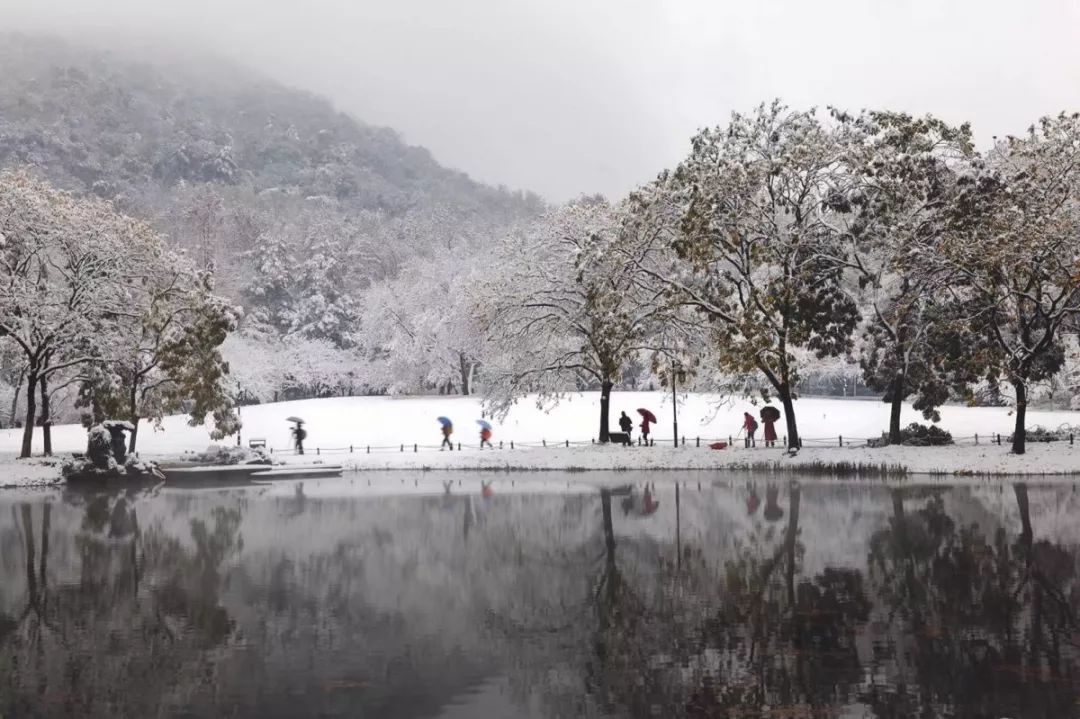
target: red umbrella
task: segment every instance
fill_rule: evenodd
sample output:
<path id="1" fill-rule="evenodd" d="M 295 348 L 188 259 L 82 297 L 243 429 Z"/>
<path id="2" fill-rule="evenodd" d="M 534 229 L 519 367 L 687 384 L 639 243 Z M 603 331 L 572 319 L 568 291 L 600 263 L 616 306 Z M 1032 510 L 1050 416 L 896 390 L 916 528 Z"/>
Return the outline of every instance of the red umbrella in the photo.
<path id="1" fill-rule="evenodd" d="M 658 424 L 658 421 L 656 417 L 652 412 L 644 408 L 640 408 L 636 410 L 643 418 L 649 422 L 654 424 Z"/>

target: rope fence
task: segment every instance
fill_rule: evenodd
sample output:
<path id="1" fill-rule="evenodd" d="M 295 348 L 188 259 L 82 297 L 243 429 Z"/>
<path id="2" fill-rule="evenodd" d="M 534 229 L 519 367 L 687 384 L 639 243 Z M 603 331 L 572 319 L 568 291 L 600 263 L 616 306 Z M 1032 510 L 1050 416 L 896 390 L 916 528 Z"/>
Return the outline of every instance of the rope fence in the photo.
<path id="1" fill-rule="evenodd" d="M 477 443 L 455 443 L 447 450 L 445 444 L 400 443 L 393 445 L 379 445 L 357 444 L 340 447 L 305 446 L 305 455 L 369 454 L 378 453 L 414 453 L 440 451 L 489 451 L 527 449 L 551 449 L 599 445 L 596 440 L 555 440 L 541 439 L 522 442 L 513 440 L 493 442 L 491 447 L 482 447 Z M 678 443 L 679 448 L 708 448 L 715 443 L 724 443 L 727 450 L 742 450 L 766 449 L 765 440 L 756 437 L 756 445 L 747 446 L 744 438 L 736 436 L 708 438 L 699 436 L 691 437 L 681 436 Z M 883 437 L 853 437 L 839 435 L 832 437 L 803 437 L 800 441 L 801 448 L 815 448 L 832 447 L 855 448 L 877 446 Z M 915 447 L 928 446 L 973 446 L 983 444 L 1004 446 L 1010 444 L 1010 434 L 993 433 L 984 435 L 954 436 L 950 445 L 906 445 Z M 271 454 L 297 455 L 295 448 L 277 448 L 265 445 L 262 440 L 250 440 L 251 446 L 263 448 Z M 1029 444 L 1075 445 L 1075 432 L 1054 440 L 1028 440 Z M 648 447 L 672 447 L 673 438 L 650 439 Z M 776 447 L 788 447 L 787 437 L 783 436 L 774 443 Z M 647 446 L 639 439 L 628 446 L 627 450 Z"/>

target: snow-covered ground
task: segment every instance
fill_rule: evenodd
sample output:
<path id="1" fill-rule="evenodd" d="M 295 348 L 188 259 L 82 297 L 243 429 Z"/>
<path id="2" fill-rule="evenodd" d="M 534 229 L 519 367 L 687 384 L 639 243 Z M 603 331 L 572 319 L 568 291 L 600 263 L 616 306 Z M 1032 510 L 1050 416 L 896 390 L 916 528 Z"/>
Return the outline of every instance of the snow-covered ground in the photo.
<path id="1" fill-rule="evenodd" d="M 650 408 L 660 420 L 653 433 L 657 447 L 593 447 L 589 442 L 597 433 L 599 394 L 586 393 L 569 396 L 549 411 L 539 410 L 532 399 L 522 399 L 502 422 L 494 422 L 495 450 L 477 450 L 481 406 L 479 399 L 455 397 L 361 397 L 295 401 L 243 408 L 243 444 L 254 438 L 265 439 L 275 457 L 287 462 L 330 461 L 359 469 L 479 468 L 492 469 L 709 469 L 775 462 L 784 466 L 830 462 L 900 465 L 913 472 L 1038 473 L 1080 473 L 1080 451 L 1066 443 L 1031 445 L 1025 457 L 1010 456 L 1007 445 L 989 445 L 991 436 L 1010 433 L 1013 419 L 1009 408 L 972 408 L 952 406 L 942 408 L 942 427 L 954 433 L 958 447 L 869 449 L 860 446 L 887 426 L 888 406 L 878 401 L 808 398 L 796 403 L 805 449 L 795 458 L 786 457 L 782 449 L 744 449 L 740 441 L 727 450 L 708 450 L 707 444 L 739 435 L 743 412 L 757 409 L 744 400 L 724 405 L 718 395 L 680 395 L 678 432 L 686 438 L 686 447 L 672 447 L 672 397 L 661 393 L 613 393 L 611 424 L 616 428 L 619 412 L 625 411 L 638 423 L 637 407 Z M 211 443 L 205 428 L 187 426 L 185 417 L 169 417 L 159 431 L 145 424 L 140 428 L 139 447 L 143 458 L 161 459 L 204 450 Z M 22 431 L 0 429 L 0 486 L 44 481 L 55 476 L 55 467 L 14 462 Z M 85 431 L 75 424 L 53 428 L 53 447 L 57 454 L 85 449 Z M 285 418 L 294 415 L 306 419 L 308 454 L 303 459 L 291 455 L 289 428 Z M 1030 412 L 1028 426 L 1080 425 L 1080 412 Z M 462 444 L 462 451 L 440 452 L 439 416 L 449 417 L 455 425 L 454 440 Z M 902 422 L 922 421 L 917 412 L 906 406 Z M 41 452 L 40 430 L 35 432 L 35 452 Z M 233 437 L 222 444 L 236 444 Z"/>

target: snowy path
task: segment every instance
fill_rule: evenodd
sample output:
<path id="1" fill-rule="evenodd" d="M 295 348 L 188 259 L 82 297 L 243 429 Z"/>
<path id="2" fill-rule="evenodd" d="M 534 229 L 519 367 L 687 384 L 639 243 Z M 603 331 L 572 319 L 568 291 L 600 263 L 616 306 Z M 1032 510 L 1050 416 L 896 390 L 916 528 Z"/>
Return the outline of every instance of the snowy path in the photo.
<path id="1" fill-rule="evenodd" d="M 598 394 L 586 393 L 570 396 L 549 411 L 539 410 L 531 399 L 523 399 L 502 422 L 495 422 L 495 443 L 504 449 L 477 451 L 480 400 L 460 397 L 363 397 L 297 401 L 242 408 L 244 444 L 251 438 L 265 439 L 281 461 L 296 462 L 289 451 L 289 415 L 304 417 L 309 434 L 307 461 L 329 461 L 360 469 L 514 468 L 519 469 L 709 469 L 739 467 L 772 461 L 786 467 L 825 462 L 902 465 L 911 472 L 1040 473 L 1080 473 L 1080 452 L 1066 442 L 1031 446 L 1027 456 L 1013 457 L 1004 446 L 987 444 L 990 437 L 1010 433 L 1013 419 L 1008 408 L 943 407 L 941 426 L 954 434 L 961 446 L 946 448 L 860 448 L 867 438 L 879 436 L 887 421 L 888 406 L 878 401 L 808 398 L 796 403 L 805 448 L 797 458 L 787 458 L 781 450 L 731 448 L 719 451 L 706 449 L 708 442 L 738 435 L 743 410 L 757 411 L 745 400 L 722 406 L 718 395 L 680 395 L 678 428 L 687 441 L 685 447 L 671 447 L 671 396 L 660 393 L 613 393 L 611 423 L 615 427 L 620 410 L 637 419 L 636 408 L 647 407 L 661 419 L 653 433 L 657 447 L 593 447 L 588 443 L 597 434 Z M 138 441 L 142 457 L 160 459 L 203 450 L 211 443 L 204 427 L 188 427 L 183 417 L 168 417 L 158 432 L 144 424 Z M 15 462 L 21 430 L 0 430 L 0 486 L 48 481 L 57 469 L 42 464 Z M 59 454 L 85 449 L 85 431 L 75 424 L 53 428 L 54 450 Z M 1031 411 L 1028 426 L 1080 425 L 1080 413 Z M 455 423 L 454 440 L 463 444 L 463 452 L 438 452 L 440 436 L 436 416 L 449 416 Z M 902 419 L 905 424 L 922 418 L 907 406 Z M 35 452 L 40 452 L 40 429 L 35 434 Z"/>

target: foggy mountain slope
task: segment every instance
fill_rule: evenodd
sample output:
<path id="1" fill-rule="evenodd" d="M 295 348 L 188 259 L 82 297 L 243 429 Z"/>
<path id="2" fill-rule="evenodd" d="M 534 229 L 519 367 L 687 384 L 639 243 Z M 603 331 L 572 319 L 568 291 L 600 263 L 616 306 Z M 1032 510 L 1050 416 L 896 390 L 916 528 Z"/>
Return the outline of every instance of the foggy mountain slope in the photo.
<path id="1" fill-rule="evenodd" d="M 540 204 L 536 197 L 489 187 L 438 164 L 426 149 L 405 144 L 392 129 L 369 126 L 334 109 L 330 102 L 223 62 L 160 61 L 159 65 L 122 59 L 117 54 L 75 46 L 59 40 L 0 33 L 0 167 L 31 163 L 62 187 L 116 200 L 128 212 L 166 214 L 176 188 L 213 182 L 257 196 L 270 190 L 300 198 L 318 197 L 337 204 L 343 212 L 378 211 L 394 216 L 419 208 L 443 207 L 496 222 L 534 213 Z"/>

